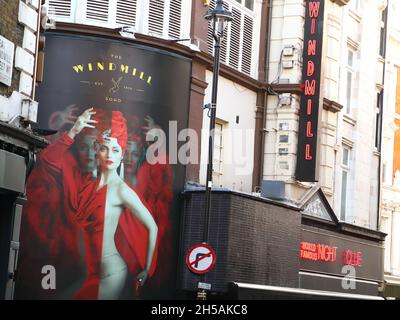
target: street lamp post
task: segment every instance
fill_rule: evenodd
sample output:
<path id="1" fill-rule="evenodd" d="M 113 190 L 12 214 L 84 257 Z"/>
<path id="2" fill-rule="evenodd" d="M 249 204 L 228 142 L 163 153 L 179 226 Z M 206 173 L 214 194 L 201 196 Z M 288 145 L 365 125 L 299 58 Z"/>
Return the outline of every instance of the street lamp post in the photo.
<path id="1" fill-rule="evenodd" d="M 214 9 L 209 8 L 204 17 L 205 19 L 211 21 L 213 28 L 213 37 L 215 42 L 214 47 L 213 81 L 212 84 L 212 93 L 210 111 L 210 120 L 208 144 L 208 161 L 207 166 L 206 189 L 206 196 L 203 238 L 204 243 L 208 243 L 209 232 L 210 214 L 211 193 L 212 183 L 213 162 L 214 140 L 214 136 L 216 116 L 217 97 L 218 87 L 218 81 L 220 65 L 220 47 L 221 41 L 224 35 L 224 31 L 230 21 L 232 21 L 232 13 L 224 9 L 223 0 L 217 0 Z M 205 292 L 203 292 L 204 297 L 205 299 Z"/>

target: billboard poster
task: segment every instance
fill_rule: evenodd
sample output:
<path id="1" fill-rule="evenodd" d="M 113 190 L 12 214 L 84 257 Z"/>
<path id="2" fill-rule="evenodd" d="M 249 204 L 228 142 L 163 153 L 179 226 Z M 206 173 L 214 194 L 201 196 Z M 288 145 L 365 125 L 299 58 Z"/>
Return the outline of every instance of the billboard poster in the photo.
<path id="1" fill-rule="evenodd" d="M 44 82 L 38 87 L 37 96 L 39 103 L 38 128 L 51 130 L 55 133 L 47 138 L 52 142 L 39 153 L 36 164 L 29 178 L 21 228 L 21 241 L 16 288 L 16 299 L 169 299 L 174 297 L 178 249 L 179 217 L 177 196 L 184 183 L 185 167 L 173 158 L 179 146 L 177 133 L 187 127 L 191 68 L 190 59 L 161 50 L 129 43 L 94 37 L 51 33 L 46 35 Z"/>

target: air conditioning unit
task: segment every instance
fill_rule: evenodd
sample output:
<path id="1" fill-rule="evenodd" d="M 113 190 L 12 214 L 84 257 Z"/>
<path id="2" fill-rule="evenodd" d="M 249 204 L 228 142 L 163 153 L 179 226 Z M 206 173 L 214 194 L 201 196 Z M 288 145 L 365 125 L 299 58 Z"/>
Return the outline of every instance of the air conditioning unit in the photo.
<path id="1" fill-rule="evenodd" d="M 287 61 L 283 61 L 282 64 L 283 68 L 286 69 L 292 69 L 294 66 L 294 61 L 292 60 L 285 60 Z"/>
<path id="2" fill-rule="evenodd" d="M 261 186 L 261 197 L 267 198 L 275 200 L 285 200 L 285 183 L 286 182 L 282 181 L 263 180 Z"/>
<path id="3" fill-rule="evenodd" d="M 284 78 L 279 78 L 278 83 L 279 84 L 290 84 L 290 79 Z"/>
<path id="4" fill-rule="evenodd" d="M 294 51 L 295 47 L 293 46 L 285 46 L 283 50 L 283 56 L 292 56 L 294 55 Z"/>
<path id="5" fill-rule="evenodd" d="M 278 154 L 281 156 L 285 156 L 289 154 L 289 149 L 287 148 L 279 148 L 278 150 Z"/>
<path id="6" fill-rule="evenodd" d="M 290 106 L 292 101 L 292 97 L 291 94 L 283 94 L 279 95 L 279 105 L 282 106 Z"/>

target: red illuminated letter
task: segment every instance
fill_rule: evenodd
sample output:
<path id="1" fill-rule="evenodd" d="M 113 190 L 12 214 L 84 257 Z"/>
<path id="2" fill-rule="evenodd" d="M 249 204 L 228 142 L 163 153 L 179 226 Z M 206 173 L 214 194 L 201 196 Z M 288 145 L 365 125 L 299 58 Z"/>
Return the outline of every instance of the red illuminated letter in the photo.
<path id="1" fill-rule="evenodd" d="M 357 252 L 357 265 L 358 267 L 362 267 L 362 261 L 363 263 L 362 258 L 362 252 Z"/>
<path id="2" fill-rule="evenodd" d="M 332 261 L 335 262 L 337 258 L 337 247 L 333 247 L 333 254 Z"/>
<path id="3" fill-rule="evenodd" d="M 347 250 L 343 252 L 343 258 L 342 256 L 343 264 L 346 265 L 351 265 L 351 251 L 349 250 Z"/>
<path id="4" fill-rule="evenodd" d="M 312 133 L 312 124 L 309 120 L 309 122 L 307 122 L 307 138 L 311 138 L 315 135 Z"/>
<path id="5" fill-rule="evenodd" d="M 308 96 L 314 96 L 315 94 L 316 84 L 316 80 L 311 80 L 313 81 L 306 80 L 305 83 L 305 95 Z"/>
<path id="6" fill-rule="evenodd" d="M 307 161 L 312 160 L 311 151 L 311 147 L 308 143 L 306 146 L 306 151 L 305 158 Z"/>
<path id="7" fill-rule="evenodd" d="M 316 54 L 316 40 L 309 40 L 308 43 L 308 55 L 311 56 L 315 56 Z"/>
<path id="8" fill-rule="evenodd" d="M 307 76 L 309 77 L 313 75 L 315 70 L 315 66 L 313 61 L 308 61 L 307 70 Z"/>
<path id="9" fill-rule="evenodd" d="M 319 14 L 320 4 L 320 2 L 313 1 L 309 3 L 309 14 L 310 18 L 317 18 Z"/>
<path id="10" fill-rule="evenodd" d="M 310 99 L 308 99 L 307 108 L 307 115 L 311 115 L 312 113 L 312 100 Z"/>
<path id="11" fill-rule="evenodd" d="M 311 21 L 311 35 L 314 35 L 316 32 L 316 20 L 314 17 Z"/>

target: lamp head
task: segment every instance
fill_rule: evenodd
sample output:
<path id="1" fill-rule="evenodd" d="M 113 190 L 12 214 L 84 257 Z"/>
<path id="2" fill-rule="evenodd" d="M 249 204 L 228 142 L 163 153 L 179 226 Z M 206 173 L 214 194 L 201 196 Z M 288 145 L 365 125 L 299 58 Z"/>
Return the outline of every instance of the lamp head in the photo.
<path id="1" fill-rule="evenodd" d="M 222 32 L 226 27 L 228 23 L 228 22 L 232 21 L 232 13 L 224 8 L 223 4 L 223 0 L 217 0 L 216 5 L 214 9 L 208 9 L 204 17 L 207 20 L 209 20 L 215 23 L 215 27 L 217 32 Z"/>

